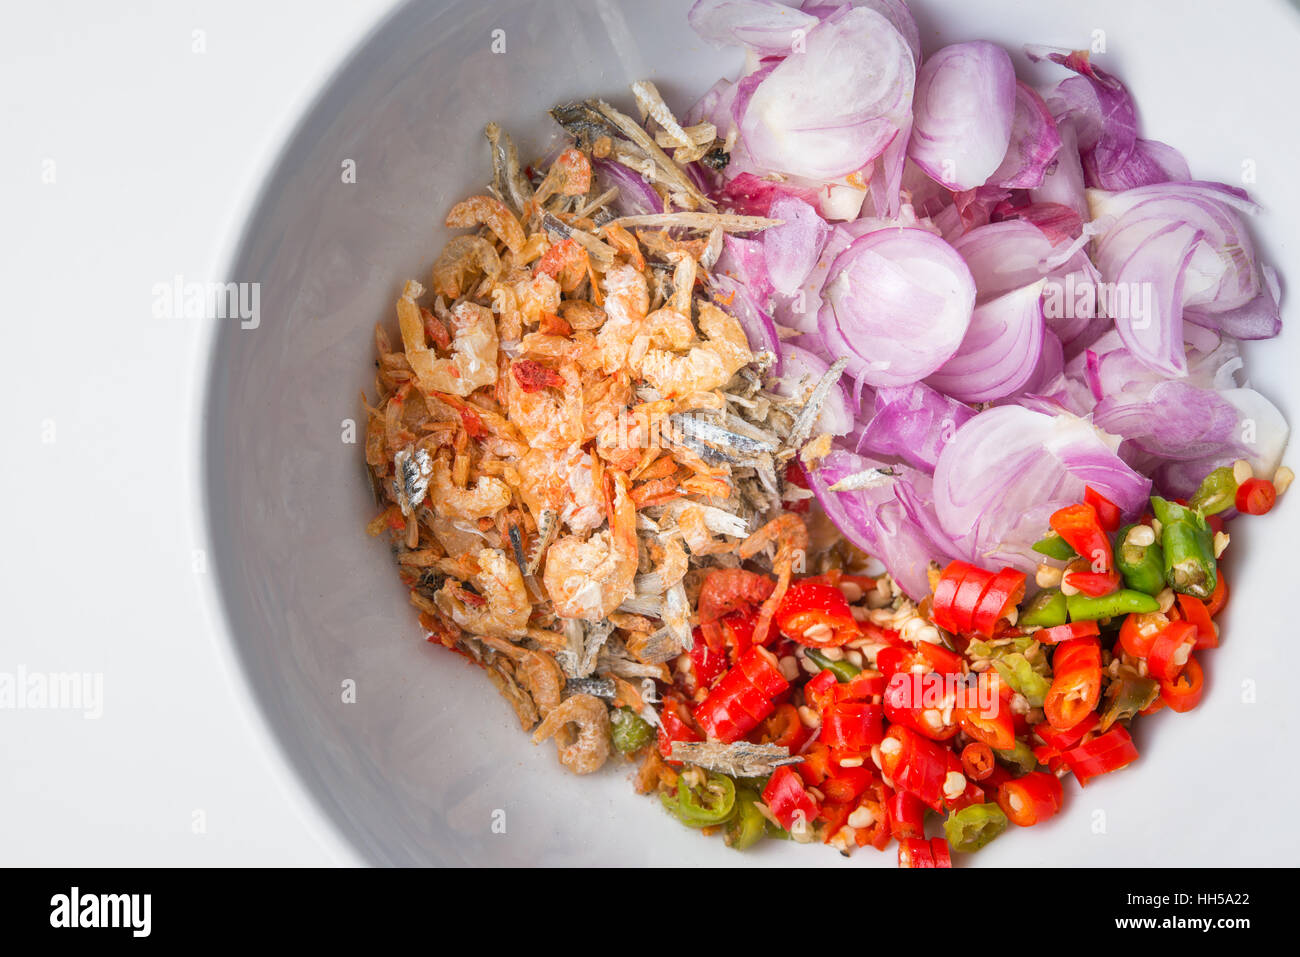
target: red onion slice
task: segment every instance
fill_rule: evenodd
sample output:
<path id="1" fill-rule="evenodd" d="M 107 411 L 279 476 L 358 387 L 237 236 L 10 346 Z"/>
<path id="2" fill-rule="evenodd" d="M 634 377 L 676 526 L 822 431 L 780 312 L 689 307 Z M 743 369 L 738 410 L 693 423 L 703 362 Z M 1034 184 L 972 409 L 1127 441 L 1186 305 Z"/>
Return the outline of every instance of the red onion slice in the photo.
<path id="1" fill-rule="evenodd" d="M 876 391 L 874 414 L 860 435 L 856 447 L 858 451 L 868 451 L 884 456 L 896 456 L 916 467 L 932 473 L 942 448 L 955 434 L 957 429 L 976 414 L 969 407 L 940 393 L 926 384 L 918 382 L 908 386 L 882 388 Z"/>
<path id="2" fill-rule="evenodd" d="M 1184 281 L 1188 266 L 1204 233 L 1191 225 L 1175 221 L 1135 218 L 1122 221 L 1106 234 L 1097 251 L 1096 262 L 1105 280 L 1111 284 L 1113 299 L 1122 291 L 1127 301 L 1125 305 L 1110 304 L 1107 308 L 1125 345 L 1136 357 L 1161 374 L 1173 377 L 1186 375 L 1187 367 L 1183 338 Z"/>
<path id="3" fill-rule="evenodd" d="M 1009 146 L 1001 164 L 988 179 L 992 184 L 1010 188 L 1034 188 L 1042 185 L 1048 168 L 1056 159 L 1063 143 L 1055 120 L 1045 101 L 1037 92 L 1022 82 L 1017 81 L 1016 85 L 1014 113 Z"/>
<path id="4" fill-rule="evenodd" d="M 663 212 L 663 203 L 661 197 L 641 175 L 618 162 L 595 160 L 592 165 L 598 181 L 603 188 L 618 187 L 619 193 L 612 205 L 621 215 L 639 215 Z"/>
<path id="5" fill-rule="evenodd" d="M 1040 557 L 1031 550 L 1055 510 L 1083 499 L 1085 486 L 1092 486 L 1129 514 L 1144 508 L 1151 482 L 1125 464 L 1098 431 L 1085 420 L 1069 415 L 1051 415 L 1014 405 L 989 408 L 964 424 L 941 452 L 934 476 L 935 511 L 942 528 L 954 541 L 967 560 L 988 566 L 1004 563 L 1032 572 Z"/>
<path id="6" fill-rule="evenodd" d="M 865 168 L 889 145 L 906 119 L 911 104 L 914 82 L 914 61 L 905 40 L 885 17 L 868 8 L 855 8 L 813 27 L 806 35 L 803 52 L 789 54 L 760 81 L 746 104 L 740 126 L 743 143 L 752 161 L 760 167 L 815 180 L 836 179 Z"/>
<path id="7" fill-rule="evenodd" d="M 930 510 L 930 477 L 906 467 L 892 466 L 899 476 L 866 489 L 851 491 L 831 491 L 830 487 L 843 478 L 872 469 L 886 468 L 885 463 L 835 449 L 809 477 L 810 486 L 827 516 L 847 539 L 882 562 L 905 593 L 919 602 L 929 591 L 927 572 L 930 561 L 955 556 L 954 546 L 941 536 L 936 540 L 923 523 L 916 520 L 913 510 Z"/>
<path id="8" fill-rule="evenodd" d="M 823 294 L 829 315 L 825 333 L 835 335 L 851 352 L 850 373 L 873 386 L 907 385 L 934 372 L 955 353 L 968 329 L 975 298 L 975 284 L 969 269 L 952 247 L 928 231 L 915 228 L 891 228 L 873 231 L 853 241 L 833 262 Z"/>
<path id="9" fill-rule="evenodd" d="M 955 399 L 970 403 L 986 402 L 1012 395 L 1028 384 L 1037 369 L 1042 353 L 1044 326 L 1040 297 L 1044 280 L 975 307 L 968 330 L 957 352 L 925 381 L 933 388 Z"/>
<path id="10" fill-rule="evenodd" d="M 772 0 L 697 0 L 686 16 L 690 25 L 703 39 L 716 47 L 741 44 L 762 54 L 783 56 L 790 53 L 796 30 L 808 31 L 819 22 L 817 17 Z"/>
<path id="11" fill-rule="evenodd" d="M 712 280 L 715 304 L 736 318 L 745 332 L 752 351 L 770 351 L 778 359 L 774 369 L 779 375 L 783 356 L 781 343 L 771 318 L 754 299 L 743 283 L 725 274 L 715 274 Z"/>
<path id="12" fill-rule="evenodd" d="M 1061 147 L 1057 154 L 1054 168 L 1046 170 L 1041 187 L 1031 188 L 1030 197 L 1033 202 L 1056 203 L 1070 207 L 1083 218 L 1090 218 L 1085 192 L 1086 183 L 1078 148 L 1077 134 L 1070 116 L 1057 117 L 1057 128 L 1061 141 Z"/>
<path id="13" fill-rule="evenodd" d="M 982 186 L 999 167 L 1008 151 L 1015 112 L 1016 76 L 1008 52 L 991 42 L 976 41 L 943 47 L 923 63 L 917 78 L 913 126 L 908 155 L 931 177 L 954 191 Z"/>
<path id="14" fill-rule="evenodd" d="M 762 247 L 771 283 L 776 291 L 784 295 L 793 295 L 806 279 L 818 260 L 829 236 L 831 228 L 810 205 L 797 198 L 782 196 L 772 202 L 769 217 L 783 221 L 781 225 L 769 228 L 762 235 Z"/>

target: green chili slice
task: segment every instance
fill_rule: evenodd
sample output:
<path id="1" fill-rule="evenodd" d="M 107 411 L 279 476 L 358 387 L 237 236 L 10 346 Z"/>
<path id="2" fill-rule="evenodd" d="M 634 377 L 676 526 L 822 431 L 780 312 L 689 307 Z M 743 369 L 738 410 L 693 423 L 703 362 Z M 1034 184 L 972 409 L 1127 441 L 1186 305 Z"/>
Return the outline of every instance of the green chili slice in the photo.
<path id="1" fill-rule="evenodd" d="M 709 772 L 704 783 L 696 788 L 689 787 L 683 776 L 679 776 L 677 788 L 677 817 L 688 826 L 702 828 L 723 824 L 731 818 L 736 808 L 736 788 L 731 778 L 721 774 Z"/>
<path id="2" fill-rule="evenodd" d="M 993 664 L 999 675 L 1005 681 L 1017 692 L 1024 696 L 1032 707 L 1041 707 L 1051 686 L 1051 680 L 1039 670 L 1020 652 L 1014 652 L 993 658 Z"/>
<path id="3" fill-rule="evenodd" d="M 1148 613 L 1158 611 L 1161 603 L 1152 595 L 1131 589 L 1121 589 L 1108 595 L 1096 598 L 1081 594 L 1068 596 L 1067 605 L 1071 621 L 1097 620 L 1105 618 L 1113 618 L 1132 613 Z"/>
<path id="4" fill-rule="evenodd" d="M 974 852 L 985 846 L 998 836 L 1008 825 L 1008 820 L 998 805 L 990 804 L 971 805 L 950 814 L 944 823 L 945 835 L 954 852 Z"/>
<path id="5" fill-rule="evenodd" d="M 830 669 L 840 683 L 848 682 L 863 670 L 845 659 L 833 660 L 817 650 L 805 647 L 804 654 L 821 669 Z"/>
<path id="6" fill-rule="evenodd" d="M 1067 606 L 1065 597 L 1059 588 L 1046 588 L 1039 592 L 1019 616 L 1018 624 L 1028 627 L 1051 627 L 1067 623 Z"/>
<path id="7" fill-rule="evenodd" d="M 1021 774 L 1032 772 L 1038 767 L 1038 762 L 1029 746 L 1025 741 L 1017 739 L 1015 749 L 994 749 L 994 753 L 1004 762 L 1012 766 Z"/>
<path id="8" fill-rule="evenodd" d="M 1099 731 L 1104 732 L 1117 721 L 1132 717 L 1151 705 L 1160 694 L 1160 683 L 1153 678 L 1132 675 L 1121 677 L 1111 681 L 1107 688 L 1104 700 L 1104 709 L 1101 715 Z"/>
<path id="9" fill-rule="evenodd" d="M 638 751 L 654 740 L 655 734 L 653 727 L 629 707 L 620 707 L 611 713 L 611 739 L 615 748 L 622 753 L 628 754 Z"/>
<path id="10" fill-rule="evenodd" d="M 1057 532 L 1052 532 L 1032 546 L 1033 550 L 1050 558 L 1066 561 L 1079 557 L 1077 552 Z"/>
<path id="11" fill-rule="evenodd" d="M 1142 545 L 1131 540 L 1130 536 L 1134 529 L 1149 528 L 1144 525 L 1128 525 L 1121 529 L 1118 535 L 1118 547 L 1115 553 L 1116 565 L 1124 580 L 1125 585 L 1132 590 L 1155 595 L 1165 588 L 1164 552 L 1158 540 Z"/>
<path id="12" fill-rule="evenodd" d="M 1207 600 L 1213 592 L 1217 582 L 1216 562 L 1214 553 L 1213 534 L 1203 516 L 1197 511 L 1153 495 L 1151 501 L 1153 512 L 1162 525 L 1161 542 L 1164 553 L 1165 580 L 1176 591 Z"/>
<path id="13" fill-rule="evenodd" d="M 742 785 L 736 788 L 735 793 L 736 814 L 726 823 L 724 830 L 724 839 L 727 846 L 739 851 L 743 851 L 754 845 L 765 836 L 768 822 L 755 805 L 761 798 L 758 792 Z"/>
<path id="14" fill-rule="evenodd" d="M 1218 513 L 1234 506 L 1238 485 L 1231 467 L 1225 466 L 1214 470 L 1206 476 L 1189 502 L 1189 507 L 1204 516 Z"/>

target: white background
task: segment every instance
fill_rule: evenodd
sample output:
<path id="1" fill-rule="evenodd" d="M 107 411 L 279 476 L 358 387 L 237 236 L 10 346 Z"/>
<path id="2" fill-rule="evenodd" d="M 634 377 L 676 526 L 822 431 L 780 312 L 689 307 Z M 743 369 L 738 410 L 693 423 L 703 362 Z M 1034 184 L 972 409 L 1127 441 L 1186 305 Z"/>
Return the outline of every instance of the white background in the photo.
<path id="1" fill-rule="evenodd" d="M 98 721 L 62 711 L 0 711 L 0 865 L 322 864 L 356 862 L 352 852 L 327 828 L 262 738 L 229 676 L 226 647 L 201 602 L 202 544 L 190 497 L 204 332 L 195 321 L 152 318 L 152 286 L 176 275 L 215 277 L 259 181 L 291 127 L 332 70 L 394 3 L 223 0 L 157 3 L 48 2 L 6 5 L 0 36 L 0 208 L 3 212 L 0 265 L 5 300 L 0 381 L 3 434 L 3 546 L 0 550 L 0 671 L 98 672 L 104 675 L 104 714 Z M 195 30 L 202 30 L 207 52 L 194 52 Z M 52 160 L 54 183 L 42 182 Z"/>

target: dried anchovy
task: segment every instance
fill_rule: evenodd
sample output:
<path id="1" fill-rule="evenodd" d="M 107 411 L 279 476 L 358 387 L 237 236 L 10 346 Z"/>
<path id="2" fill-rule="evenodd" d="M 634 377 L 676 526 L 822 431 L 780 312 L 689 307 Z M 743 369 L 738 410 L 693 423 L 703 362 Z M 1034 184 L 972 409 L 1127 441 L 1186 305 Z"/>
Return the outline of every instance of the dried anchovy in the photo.
<path id="1" fill-rule="evenodd" d="M 694 645 L 690 616 L 690 605 L 683 583 L 678 581 L 667 589 L 664 596 L 664 609 L 662 615 L 665 625 L 665 630 L 671 637 L 677 653 L 692 650 Z"/>
<path id="2" fill-rule="evenodd" d="M 803 762 L 803 757 L 791 755 L 787 747 L 771 744 L 755 744 L 743 741 L 732 743 L 673 741 L 672 746 L 672 758 L 710 770 L 737 777 L 760 777 L 770 774 L 778 767 Z"/>
<path id="3" fill-rule="evenodd" d="M 509 526 L 509 536 L 516 563 L 521 571 L 526 575 L 528 562 L 523 548 L 522 535 L 516 523 L 510 521 Z"/>
<path id="4" fill-rule="evenodd" d="M 677 147 L 692 148 L 696 145 L 674 116 L 664 101 L 655 84 L 647 80 L 633 82 L 631 88 L 638 105 L 642 112 L 655 120 Z"/>
<path id="5" fill-rule="evenodd" d="M 595 667 L 598 655 L 602 647 L 614 630 L 614 624 L 608 619 L 604 619 L 598 622 L 585 626 L 584 644 L 582 654 L 578 661 L 575 671 L 575 677 L 585 677 L 591 674 Z"/>
<path id="6" fill-rule="evenodd" d="M 565 637 L 566 647 L 555 652 L 554 656 L 567 677 L 584 677 L 579 670 L 579 663 L 583 653 L 585 638 L 585 629 L 583 623 L 576 619 L 563 619 L 561 627 Z"/>
<path id="7" fill-rule="evenodd" d="M 715 448 L 696 438 L 684 435 L 679 437 L 679 444 L 698 454 L 705 463 L 711 465 L 721 465 L 742 466 L 748 463 L 746 459 Z"/>
<path id="8" fill-rule="evenodd" d="M 620 130 L 588 102 L 575 101 L 553 107 L 549 112 L 553 119 L 574 138 L 579 148 L 590 152 L 599 138 L 606 136 L 617 139 L 623 138 Z"/>
<path id="9" fill-rule="evenodd" d="M 395 472 L 394 489 L 398 503 L 403 515 L 409 516 L 424 498 L 433 470 L 433 464 L 428 452 L 422 448 L 417 448 L 413 453 L 404 448 L 395 454 L 394 464 Z"/>
<path id="10" fill-rule="evenodd" d="M 669 416 L 670 423 L 684 435 L 698 439 L 711 445 L 722 446 L 738 452 L 752 455 L 764 452 L 776 452 L 776 446 L 752 437 L 734 432 L 703 418 L 682 413 L 675 413 Z"/>
<path id="11" fill-rule="evenodd" d="M 571 237 L 574 230 L 569 226 L 549 212 L 547 212 L 543 215 L 542 226 L 546 231 L 550 239 L 566 239 Z"/>
<path id="12" fill-rule="evenodd" d="M 848 358 L 841 358 L 831 365 L 819 380 L 805 404 L 795 419 L 786 443 L 788 449 L 797 451 L 809 437 L 822 405 L 831 389 L 841 377 L 848 363 Z"/>
<path id="13" fill-rule="evenodd" d="M 661 664 L 675 658 L 684 650 L 679 642 L 672 634 L 668 628 L 664 627 L 646 637 L 637 652 L 637 656 L 641 661 L 651 664 Z"/>
<path id="14" fill-rule="evenodd" d="M 663 177 L 674 190 L 690 200 L 694 207 L 710 210 L 715 208 L 713 203 L 705 197 L 685 173 L 654 141 L 638 123 L 602 100 L 596 99 L 587 102 L 616 127 L 623 137 L 631 142 L 649 156 L 664 175 Z"/>
<path id="15" fill-rule="evenodd" d="M 740 416 L 728 411 L 724 414 L 724 424 L 733 431 L 750 437 L 767 445 L 769 451 L 775 451 L 779 448 L 781 441 L 780 437 L 774 432 L 757 425 L 741 415 Z"/>
<path id="16" fill-rule="evenodd" d="M 615 221 L 626 228 L 645 227 L 704 229 L 710 230 L 720 226 L 725 232 L 740 233 L 756 232 L 782 224 L 783 220 L 723 213 L 695 212 L 672 212 L 621 216 Z"/>
<path id="17" fill-rule="evenodd" d="M 533 195 L 533 190 L 521 171 L 516 147 L 508 133 L 503 133 L 495 122 L 489 122 L 485 128 L 485 134 L 491 146 L 494 175 L 494 185 L 499 193 L 503 194 L 514 207 L 516 212 L 522 214 Z"/>
<path id="18" fill-rule="evenodd" d="M 583 678 L 568 678 L 565 683 L 564 692 L 565 697 L 576 694 L 586 694 L 605 699 L 614 699 L 617 695 L 617 687 L 611 678 L 585 677 Z"/>
<path id="19" fill-rule="evenodd" d="M 548 509 L 543 509 L 537 519 L 538 525 L 537 535 L 527 559 L 524 571 L 526 576 L 535 575 L 540 566 L 543 555 L 558 527 L 558 515 L 555 511 Z"/>
<path id="20" fill-rule="evenodd" d="M 830 491 L 853 491 L 879 487 L 890 483 L 899 474 L 892 468 L 872 468 L 848 475 L 830 486 Z"/>
<path id="21" fill-rule="evenodd" d="M 641 615 L 645 617 L 658 618 L 662 612 L 663 600 L 660 595 L 638 594 L 629 597 L 619 606 L 617 610 L 625 613 Z"/>
<path id="22" fill-rule="evenodd" d="M 610 246 L 588 232 L 569 226 L 547 211 L 543 216 L 542 225 L 551 238 L 572 239 L 580 245 L 594 258 L 604 266 L 613 262 L 615 250 Z"/>
<path id="23" fill-rule="evenodd" d="M 598 658 L 599 670 L 624 678 L 660 678 L 663 674 L 663 664 L 646 664 L 628 656 L 620 641 L 611 640 L 602 648 Z"/>

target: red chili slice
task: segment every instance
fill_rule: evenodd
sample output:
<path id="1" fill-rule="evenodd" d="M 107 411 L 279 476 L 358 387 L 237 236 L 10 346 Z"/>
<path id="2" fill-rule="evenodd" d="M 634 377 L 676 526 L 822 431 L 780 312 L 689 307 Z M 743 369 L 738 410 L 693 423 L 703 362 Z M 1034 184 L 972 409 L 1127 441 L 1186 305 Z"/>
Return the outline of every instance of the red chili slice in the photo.
<path id="1" fill-rule="evenodd" d="M 1024 596 L 1026 577 L 1024 573 L 1006 566 L 996 574 L 981 597 L 971 621 L 971 629 L 987 637 L 992 637 L 997 622 L 1008 614 Z"/>
<path id="2" fill-rule="evenodd" d="M 1045 644 L 1055 644 L 1076 638 L 1100 635 L 1100 630 L 1096 621 L 1081 621 L 1037 630 L 1033 634 L 1034 639 Z"/>

